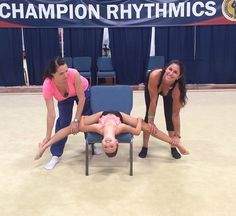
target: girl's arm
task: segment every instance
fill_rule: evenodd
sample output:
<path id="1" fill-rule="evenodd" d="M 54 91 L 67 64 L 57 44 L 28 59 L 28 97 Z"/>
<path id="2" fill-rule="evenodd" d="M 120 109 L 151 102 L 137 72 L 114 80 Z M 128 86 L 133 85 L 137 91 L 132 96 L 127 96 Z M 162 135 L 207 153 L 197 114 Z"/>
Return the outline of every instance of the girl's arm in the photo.
<path id="1" fill-rule="evenodd" d="M 142 124 L 142 120 L 143 119 L 139 118 L 138 117 L 136 127 L 131 126 L 126 124 L 123 124 L 123 123 L 119 125 L 118 133 L 130 133 L 134 135 L 139 135 L 141 131 Z"/>
<path id="2" fill-rule="evenodd" d="M 102 135 L 101 129 L 100 131 L 101 125 L 97 123 L 94 122 L 98 122 L 99 116 L 100 118 L 101 113 L 97 113 L 95 114 L 94 114 L 90 116 L 82 116 L 80 122 L 79 127 L 79 131 L 84 132 L 94 132 L 98 133 Z"/>

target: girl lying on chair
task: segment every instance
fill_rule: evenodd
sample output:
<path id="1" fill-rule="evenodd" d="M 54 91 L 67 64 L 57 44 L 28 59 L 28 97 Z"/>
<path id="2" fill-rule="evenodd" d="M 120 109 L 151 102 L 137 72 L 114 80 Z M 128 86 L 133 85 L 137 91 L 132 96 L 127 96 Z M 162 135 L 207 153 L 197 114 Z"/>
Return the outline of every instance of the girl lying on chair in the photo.
<path id="1" fill-rule="evenodd" d="M 112 111 L 107 111 L 103 112 L 99 112 L 89 116 L 82 116 L 80 120 L 79 127 L 79 131 L 84 132 L 95 132 L 103 136 L 102 145 L 104 151 L 108 157 L 114 157 L 118 151 L 118 147 L 119 143 L 115 136 L 121 133 L 130 133 L 134 135 L 139 135 L 141 131 L 149 132 L 152 136 L 170 144 L 172 146 L 177 147 L 181 154 L 185 155 L 189 153 L 185 148 L 179 141 L 173 140 L 167 135 L 158 129 L 156 127 L 145 122 L 140 118 L 136 118 L 122 112 Z M 36 156 L 35 155 L 35 160 L 39 159 L 47 148 L 59 140 L 67 136 L 72 133 L 69 126 L 62 129 L 55 134 L 47 143 L 39 145 L 39 150 Z"/>

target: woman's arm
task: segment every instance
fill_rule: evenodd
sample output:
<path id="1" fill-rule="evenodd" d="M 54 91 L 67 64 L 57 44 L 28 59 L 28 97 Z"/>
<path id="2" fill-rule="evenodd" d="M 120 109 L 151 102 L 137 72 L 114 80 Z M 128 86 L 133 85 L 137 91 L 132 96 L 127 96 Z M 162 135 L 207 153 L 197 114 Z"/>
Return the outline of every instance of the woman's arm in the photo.
<path id="1" fill-rule="evenodd" d="M 75 76 L 75 86 L 76 94 L 79 100 L 75 115 L 76 120 L 77 119 L 80 119 L 82 113 L 84 108 L 85 98 L 83 86 L 82 81 L 81 82 L 79 71 Z"/>
<path id="2" fill-rule="evenodd" d="M 177 83 L 172 93 L 173 103 L 173 107 L 172 118 L 174 129 L 174 136 L 178 137 L 179 139 L 180 137 L 180 113 L 181 105 L 179 97 L 180 99 L 180 91 L 178 85 L 178 83 Z"/>
<path id="3" fill-rule="evenodd" d="M 82 81 L 81 82 L 79 71 L 75 76 L 75 82 L 74 82 L 77 98 L 78 96 L 78 103 L 75 115 L 73 120 L 70 126 L 73 134 L 76 130 L 78 130 L 78 124 L 80 120 L 84 106 L 85 102 L 85 96 Z"/>
<path id="4" fill-rule="evenodd" d="M 51 137 L 54 124 L 56 116 L 55 111 L 53 98 L 49 98 L 51 99 L 45 99 L 45 101 L 47 109 L 47 122 L 46 135 L 43 141 L 43 143 L 47 142 Z"/>
<path id="5" fill-rule="evenodd" d="M 156 110 L 156 108 L 158 100 L 158 91 L 157 87 L 159 84 L 161 74 L 161 70 L 159 68 L 158 70 L 154 70 L 150 75 L 148 85 L 148 89 L 150 97 L 150 104 L 148 112 L 148 121 L 149 123 L 153 123 L 154 121 Z"/>

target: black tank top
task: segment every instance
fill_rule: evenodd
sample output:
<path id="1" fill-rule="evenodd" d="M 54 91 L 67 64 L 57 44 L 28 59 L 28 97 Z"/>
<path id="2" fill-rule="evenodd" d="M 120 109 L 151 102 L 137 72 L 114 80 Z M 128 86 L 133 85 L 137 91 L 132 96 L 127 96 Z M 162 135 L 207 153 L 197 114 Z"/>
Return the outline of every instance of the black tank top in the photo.
<path id="1" fill-rule="evenodd" d="M 175 81 L 173 85 L 169 88 L 168 92 L 165 96 L 162 91 L 160 93 L 159 89 L 163 79 L 164 73 L 165 73 L 163 69 L 161 72 L 161 74 L 160 81 L 157 87 L 158 91 L 158 94 L 164 97 L 166 97 L 172 95 L 172 92 L 177 82 L 177 80 Z"/>

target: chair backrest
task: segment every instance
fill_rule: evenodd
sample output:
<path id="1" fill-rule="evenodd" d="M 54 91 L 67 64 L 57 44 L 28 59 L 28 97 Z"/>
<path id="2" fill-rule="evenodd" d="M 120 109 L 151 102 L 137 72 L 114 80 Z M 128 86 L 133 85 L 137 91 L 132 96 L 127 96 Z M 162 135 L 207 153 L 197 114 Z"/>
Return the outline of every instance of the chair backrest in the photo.
<path id="1" fill-rule="evenodd" d="M 92 86 L 91 89 L 91 108 L 93 113 L 99 112 L 102 111 L 117 111 L 124 112 L 128 114 L 131 112 L 133 104 L 133 98 L 132 87 L 130 86 Z"/>
<path id="2" fill-rule="evenodd" d="M 114 71 L 113 64 L 112 66 L 112 61 L 111 57 L 101 56 L 103 57 L 98 57 L 97 62 L 98 71 Z"/>
<path id="3" fill-rule="evenodd" d="M 91 68 L 91 57 L 87 56 L 82 56 L 80 57 L 73 57 L 73 67 L 79 71 L 80 72 L 90 72 Z"/>
<path id="4" fill-rule="evenodd" d="M 73 67 L 72 58 L 73 57 L 64 57 L 64 60 L 67 65 L 69 68 Z"/>
<path id="5" fill-rule="evenodd" d="M 164 67 L 164 56 L 150 56 L 148 64 L 148 70 L 152 70 L 156 68 L 160 68 Z"/>

